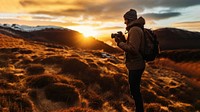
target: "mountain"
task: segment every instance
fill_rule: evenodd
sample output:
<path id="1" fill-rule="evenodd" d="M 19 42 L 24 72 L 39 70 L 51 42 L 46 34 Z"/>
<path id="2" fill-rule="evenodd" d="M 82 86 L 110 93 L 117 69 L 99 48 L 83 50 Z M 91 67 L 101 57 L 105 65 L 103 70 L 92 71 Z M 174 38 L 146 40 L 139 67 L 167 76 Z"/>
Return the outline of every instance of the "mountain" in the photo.
<path id="1" fill-rule="evenodd" d="M 89 50 L 103 50 L 110 53 L 114 53 L 121 52 L 119 49 L 111 47 L 103 42 L 91 37 L 87 39 L 80 33 L 69 29 L 55 26 L 36 26 L 34 27 L 22 25 L 12 24 L 13 25 L 7 24 L 1 24 L 0 27 L 0 32 L 4 34 L 19 38 L 28 39 L 35 41 L 44 42 L 48 42 L 54 44 L 59 44 L 65 46 L 76 48 L 79 48 Z"/>
<path id="2" fill-rule="evenodd" d="M 39 42 L 26 39 L 18 38 L 2 34 L 0 34 L 0 111 L 3 112 L 130 112 L 134 111 L 135 104 L 130 95 L 128 81 L 127 71 L 125 65 L 124 66 L 123 54 L 112 54 L 104 52 L 101 50 L 91 50 L 75 49 L 71 47 L 60 47 L 60 44 L 53 44 L 50 42 Z M 200 71 L 198 66 L 200 65 L 199 60 L 195 62 L 181 63 L 176 63 L 170 60 L 165 59 L 161 58 L 147 64 L 145 71 L 142 77 L 141 86 L 141 92 L 143 96 L 145 111 L 148 112 L 198 112 L 200 109 L 200 96 L 199 75 L 195 74 L 195 77 L 189 74 L 186 75 L 179 71 L 186 70 L 195 73 L 196 70 Z M 184 52 L 185 55 L 199 54 L 200 51 L 194 51 L 192 54 Z M 165 57 L 168 53 L 170 55 L 177 54 L 177 52 L 166 52 Z M 181 65 L 186 66 L 180 70 Z M 193 67 L 195 63 L 195 68 Z"/>
<path id="3" fill-rule="evenodd" d="M 180 29 L 172 28 L 163 28 L 155 30 L 155 32 L 158 38 L 160 45 L 161 50 L 165 50 L 182 49 L 200 49 L 200 32 L 193 32 Z"/>

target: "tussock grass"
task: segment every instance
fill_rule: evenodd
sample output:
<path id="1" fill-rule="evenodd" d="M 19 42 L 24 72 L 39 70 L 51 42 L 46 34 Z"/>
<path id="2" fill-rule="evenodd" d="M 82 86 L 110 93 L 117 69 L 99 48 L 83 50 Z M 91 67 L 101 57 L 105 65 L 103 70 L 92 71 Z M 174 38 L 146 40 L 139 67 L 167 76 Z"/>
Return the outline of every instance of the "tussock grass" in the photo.
<path id="1" fill-rule="evenodd" d="M 101 71 L 98 69 L 86 69 L 85 71 L 74 76 L 78 79 L 81 80 L 87 85 L 88 84 L 92 84 L 99 81 L 100 79 L 100 75 Z"/>
<path id="2" fill-rule="evenodd" d="M 1 71 L 2 75 L 0 75 L 0 78 L 7 80 L 9 82 L 18 82 L 20 80 L 19 77 L 14 74 L 15 73 L 9 72 L 4 72 L 6 71 L 2 72 Z"/>
<path id="3" fill-rule="evenodd" d="M 42 59 L 41 63 L 43 64 L 52 65 L 54 64 L 61 65 L 64 63 L 65 59 L 65 57 L 61 56 L 52 56 Z"/>
<path id="4" fill-rule="evenodd" d="M 76 107 L 72 107 L 68 109 L 64 109 L 53 111 L 54 112 L 100 112 L 98 111 L 87 108 Z"/>
<path id="5" fill-rule="evenodd" d="M 89 103 L 88 106 L 93 109 L 96 110 L 98 110 L 102 108 L 103 104 L 103 100 L 100 95 L 99 95 L 95 92 L 91 90 L 88 90 L 88 92 L 83 94 L 83 95 L 87 100 L 88 98 Z"/>
<path id="6" fill-rule="evenodd" d="M 1 79 L 0 80 L 0 88 L 3 89 L 14 89 L 15 88 L 13 84 L 12 86 L 7 80 Z"/>
<path id="7" fill-rule="evenodd" d="M 45 89 L 45 94 L 47 98 L 53 101 L 60 102 L 64 102 L 71 106 L 74 105 L 80 101 L 79 94 L 78 90 L 73 86 L 67 84 L 59 83 L 56 83 L 48 85 Z"/>
<path id="8" fill-rule="evenodd" d="M 61 65 L 62 71 L 61 69 L 61 73 L 68 74 L 77 74 L 83 72 L 90 67 L 89 66 L 89 65 L 84 62 L 79 60 L 80 59 L 74 58 L 70 58 L 66 59 L 63 63 L 63 65 Z"/>
<path id="9" fill-rule="evenodd" d="M 118 89 L 116 85 L 116 83 L 113 77 L 109 76 L 104 76 L 100 78 L 99 83 L 101 87 L 102 91 L 103 92 L 107 91 L 112 90 L 114 93 L 118 91 Z"/>
<path id="10" fill-rule="evenodd" d="M 35 88 L 42 88 L 50 84 L 55 83 L 60 81 L 60 79 L 55 75 L 51 75 L 46 74 L 42 75 L 39 75 L 31 76 L 26 79 L 26 82 L 27 86 Z"/>
<path id="11" fill-rule="evenodd" d="M 23 97 L 19 91 L 11 90 L 0 90 L 0 104 L 1 106 L 0 111 L 4 112 L 2 111 L 6 110 L 10 112 L 31 112 L 35 109 L 34 108 L 31 101 L 26 97 Z"/>
<path id="12" fill-rule="evenodd" d="M 9 63 L 8 62 L 4 60 L 0 60 L 0 68 L 7 67 L 8 67 Z"/>
<path id="13" fill-rule="evenodd" d="M 29 76 L 30 75 L 43 74 L 45 70 L 43 66 L 38 64 L 32 64 L 30 65 L 26 68 L 26 71 Z"/>
<path id="14" fill-rule="evenodd" d="M 148 105 L 147 104 L 146 111 L 147 112 L 169 112 L 167 110 L 163 110 L 161 109 L 161 105 L 158 103 L 152 103 Z"/>
<path id="15" fill-rule="evenodd" d="M 150 90 L 142 89 L 141 92 L 142 95 L 145 103 L 150 103 L 155 102 L 155 101 L 157 97 L 156 93 L 154 91 Z"/>

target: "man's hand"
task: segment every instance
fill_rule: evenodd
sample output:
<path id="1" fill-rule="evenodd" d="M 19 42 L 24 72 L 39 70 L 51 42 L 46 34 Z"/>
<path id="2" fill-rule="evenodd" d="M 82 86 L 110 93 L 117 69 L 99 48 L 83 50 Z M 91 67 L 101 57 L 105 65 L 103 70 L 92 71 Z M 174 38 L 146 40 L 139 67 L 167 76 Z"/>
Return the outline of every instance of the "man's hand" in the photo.
<path id="1" fill-rule="evenodd" d="M 119 37 L 122 42 L 126 42 L 126 39 L 124 34 L 120 31 L 117 33 L 121 36 Z"/>
<path id="2" fill-rule="evenodd" d="M 115 37 L 115 41 L 117 44 L 123 41 L 118 37 Z"/>

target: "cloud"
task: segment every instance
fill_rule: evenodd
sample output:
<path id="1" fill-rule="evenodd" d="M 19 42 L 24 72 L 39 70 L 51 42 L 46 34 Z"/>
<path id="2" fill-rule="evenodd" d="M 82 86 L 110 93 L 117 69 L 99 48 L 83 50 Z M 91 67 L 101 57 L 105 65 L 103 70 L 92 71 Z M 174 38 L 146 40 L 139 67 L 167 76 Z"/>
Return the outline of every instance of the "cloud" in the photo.
<path id="1" fill-rule="evenodd" d="M 200 31 L 200 26 L 199 28 L 200 24 L 200 21 L 189 21 L 187 22 L 181 22 L 172 24 L 173 27 L 176 27 L 185 29 L 189 29 L 195 31 Z"/>
<path id="2" fill-rule="evenodd" d="M 158 20 L 165 19 L 173 17 L 179 16 L 182 14 L 179 12 L 168 12 L 166 13 L 149 13 L 143 14 L 144 17 L 148 19 Z"/>
<path id="3" fill-rule="evenodd" d="M 20 4 L 26 8 L 33 8 L 33 10 L 30 10 L 29 13 L 36 14 L 47 14 L 53 16 L 65 16 L 78 17 L 82 16 L 83 20 L 87 20 L 92 17 L 93 21 L 105 21 L 103 22 L 110 21 L 118 21 L 123 19 L 123 14 L 131 8 L 135 8 L 138 12 L 141 12 L 148 8 L 165 7 L 170 8 L 171 12 L 161 13 L 156 13 L 154 12 L 150 13 L 144 15 L 149 18 L 158 20 L 160 19 L 164 19 L 172 17 L 178 16 L 181 14 L 177 12 L 173 12 L 174 9 L 179 8 L 183 8 L 192 6 L 196 5 L 200 5 L 200 0 L 148 0 L 115 0 L 113 3 L 113 0 L 104 0 L 98 1 L 92 0 L 94 1 L 88 0 L 81 1 L 75 0 L 65 0 L 67 1 L 59 0 L 44 0 L 40 1 L 36 0 L 20 0 Z"/>
<path id="4" fill-rule="evenodd" d="M 163 7 L 171 8 L 175 9 L 178 8 L 182 8 L 198 5 L 200 5 L 200 0 L 135 0 L 133 1 L 134 3 L 134 7 L 139 8 L 143 8 L 141 9 L 148 8 Z"/>
<path id="5" fill-rule="evenodd" d="M 97 30 L 113 30 L 124 29 L 124 27 L 118 26 L 114 26 L 110 27 L 106 27 L 100 28 Z"/>

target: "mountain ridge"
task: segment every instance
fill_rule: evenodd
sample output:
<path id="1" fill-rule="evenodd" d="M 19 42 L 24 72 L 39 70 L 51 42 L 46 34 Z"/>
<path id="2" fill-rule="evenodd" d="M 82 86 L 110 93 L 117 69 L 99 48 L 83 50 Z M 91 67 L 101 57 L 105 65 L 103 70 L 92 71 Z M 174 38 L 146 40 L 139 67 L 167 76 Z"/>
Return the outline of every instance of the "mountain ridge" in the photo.
<path id="1" fill-rule="evenodd" d="M 33 30 L 22 30 L 20 29 L 27 28 L 27 25 L 26 27 L 14 24 L 15 25 L 9 25 L 5 24 L 0 26 L 0 32 L 7 35 L 11 35 L 13 37 L 21 38 L 25 39 L 29 39 L 34 41 L 47 42 L 51 43 L 58 44 L 65 46 L 77 48 L 92 50 L 103 50 L 110 53 L 118 53 L 122 51 L 117 48 L 113 48 L 115 47 L 110 46 L 103 42 L 91 37 L 86 39 L 87 38 L 84 38 L 83 34 L 82 34 L 77 31 L 71 30 L 66 28 L 56 27 L 55 26 L 51 28 L 51 26 L 42 26 L 30 27 L 29 29 L 33 28 Z M 35 30 L 36 29 L 38 30 Z"/>

